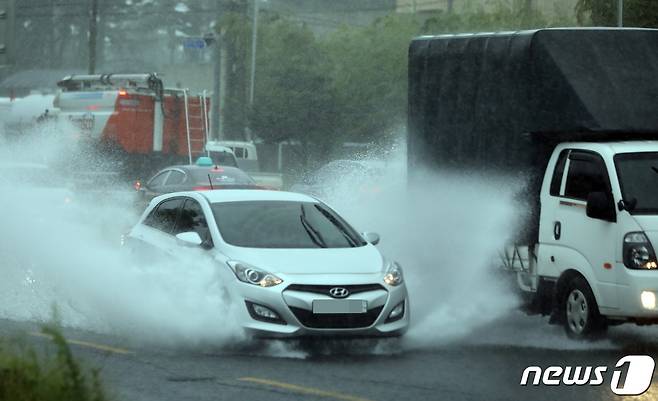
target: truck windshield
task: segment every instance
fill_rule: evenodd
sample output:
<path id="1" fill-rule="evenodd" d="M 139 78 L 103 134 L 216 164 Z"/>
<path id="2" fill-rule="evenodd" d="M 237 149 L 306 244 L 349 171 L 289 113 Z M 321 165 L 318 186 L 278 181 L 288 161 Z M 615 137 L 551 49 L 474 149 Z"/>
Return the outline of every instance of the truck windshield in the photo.
<path id="1" fill-rule="evenodd" d="M 623 198 L 629 205 L 634 205 L 629 212 L 633 214 L 658 214 L 658 152 L 643 152 L 641 153 L 627 153 L 617 154 L 614 158 Z"/>
<path id="2" fill-rule="evenodd" d="M 231 153 L 218 151 L 209 151 L 209 155 L 215 164 L 222 166 L 238 167 L 235 156 Z"/>

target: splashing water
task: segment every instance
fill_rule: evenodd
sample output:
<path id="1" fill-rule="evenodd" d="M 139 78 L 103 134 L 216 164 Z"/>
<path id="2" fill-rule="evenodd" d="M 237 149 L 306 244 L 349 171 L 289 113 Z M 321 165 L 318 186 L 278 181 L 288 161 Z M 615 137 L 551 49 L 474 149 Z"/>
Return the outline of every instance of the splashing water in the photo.
<path id="1" fill-rule="evenodd" d="M 142 341 L 177 344 L 224 343 L 241 338 L 242 334 L 235 322 L 233 306 L 227 299 L 217 278 L 216 267 L 211 261 L 204 262 L 193 251 L 181 252 L 179 260 L 154 266 L 139 264 L 118 247 L 120 237 L 136 220 L 139 212 L 133 206 L 133 193 L 112 188 L 90 197 L 81 196 L 64 187 L 50 186 L 46 188 L 24 181 L 19 177 L 3 177 L 0 202 L 3 214 L 0 220 L 0 257 L 3 278 L 0 282 L 0 317 L 18 320 L 49 321 L 54 305 L 62 325 L 125 336 Z M 75 144 L 59 133 L 66 132 L 66 127 L 53 126 L 43 128 L 28 140 L 10 144 L 0 156 L 3 163 L 45 162 L 55 166 L 75 152 Z M 113 196 L 105 202 L 107 193 L 113 191 Z"/>

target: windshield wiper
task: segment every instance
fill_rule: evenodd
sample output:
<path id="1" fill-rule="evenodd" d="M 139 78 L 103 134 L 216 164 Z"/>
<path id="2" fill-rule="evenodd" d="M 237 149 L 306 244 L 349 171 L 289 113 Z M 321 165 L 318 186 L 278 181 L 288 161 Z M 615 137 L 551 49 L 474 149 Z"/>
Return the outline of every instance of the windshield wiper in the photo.
<path id="1" fill-rule="evenodd" d="M 322 213 L 340 232 L 347 241 L 350 247 L 356 247 L 357 245 L 356 241 L 354 240 L 336 218 L 328 212 L 322 208 L 316 205 L 314 205 L 316 209 Z"/>
<path id="2" fill-rule="evenodd" d="M 326 242 L 324 240 L 321 234 L 310 224 L 306 218 L 306 214 L 303 203 L 301 209 L 300 220 L 305 230 L 313 242 L 319 247 L 323 248 L 327 248 Z"/>

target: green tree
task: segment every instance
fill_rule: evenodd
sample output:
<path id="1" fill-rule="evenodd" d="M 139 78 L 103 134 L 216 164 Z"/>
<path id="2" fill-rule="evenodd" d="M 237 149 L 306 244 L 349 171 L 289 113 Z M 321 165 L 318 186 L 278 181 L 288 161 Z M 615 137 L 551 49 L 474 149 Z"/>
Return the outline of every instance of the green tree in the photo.
<path id="1" fill-rule="evenodd" d="M 412 14 L 392 14 L 381 18 L 366 27 L 344 26 L 325 36 L 317 38 L 303 25 L 273 16 L 264 19 L 259 32 L 255 103 L 250 119 L 251 128 L 258 137 L 272 144 L 287 140 L 298 140 L 304 145 L 304 155 L 320 163 L 332 157 L 332 151 L 346 141 L 377 143 L 386 147 L 390 139 L 395 139 L 406 123 L 407 91 L 407 52 L 410 41 L 420 34 L 431 34 L 509 30 L 574 25 L 576 19 L 557 16 L 550 19 L 528 6 L 526 0 L 501 0 L 493 10 L 475 6 L 458 13 L 437 12 L 419 17 Z"/>
<path id="2" fill-rule="evenodd" d="M 582 24 L 591 24 L 595 26 L 616 26 L 618 17 L 617 12 L 618 0 L 579 0 L 576 7 L 579 22 Z M 658 28 L 658 2 L 654 0 L 624 0 L 623 19 L 624 26 L 651 28 Z"/>
<path id="3" fill-rule="evenodd" d="M 227 139 L 235 139 L 240 140 L 244 138 L 244 132 L 247 122 L 247 113 L 248 109 L 246 93 L 247 95 L 248 52 L 251 42 L 251 21 L 247 15 L 247 2 L 243 0 L 223 0 L 222 5 L 223 12 L 217 28 L 222 38 L 222 45 L 225 52 L 226 62 L 226 79 L 225 86 L 221 89 L 224 93 L 225 104 L 219 106 L 224 108 L 223 119 L 223 130 Z"/>
<path id="4" fill-rule="evenodd" d="M 406 78 L 407 50 L 410 40 L 420 32 L 420 23 L 411 15 L 392 15 L 383 18 L 364 28 L 354 27 L 343 27 L 326 38 L 323 44 L 331 66 L 330 75 L 332 86 L 336 94 L 338 114 L 334 117 L 335 127 L 347 136 L 353 141 L 362 142 L 381 140 L 383 136 L 392 136 L 394 130 L 404 125 L 405 121 L 407 77 Z"/>
<path id="5" fill-rule="evenodd" d="M 274 17 L 260 26 L 254 106 L 250 117 L 250 126 L 255 134 L 268 143 L 277 143 L 287 140 L 293 140 L 301 142 L 305 159 L 324 153 L 331 148 L 332 144 L 341 140 L 339 133 L 333 129 L 333 122 L 336 112 L 336 99 L 330 84 L 329 67 L 325 54 L 319 46 L 312 32 L 307 27 Z"/>
<path id="6" fill-rule="evenodd" d="M 551 19 L 528 7 L 526 0 L 514 0 L 498 2 L 492 11 L 473 6 L 459 13 L 451 13 L 440 11 L 425 15 L 422 19 L 410 14 L 393 14 L 380 19 L 366 27 L 343 27 L 327 37 L 322 44 L 330 58 L 332 84 L 337 95 L 339 113 L 335 119 L 336 126 L 352 140 L 366 142 L 382 142 L 395 136 L 397 128 L 404 126 L 406 119 L 407 65 L 407 51 L 410 41 L 416 36 L 423 34 L 434 34 L 510 30 L 572 25 L 576 20 L 558 16 Z"/>

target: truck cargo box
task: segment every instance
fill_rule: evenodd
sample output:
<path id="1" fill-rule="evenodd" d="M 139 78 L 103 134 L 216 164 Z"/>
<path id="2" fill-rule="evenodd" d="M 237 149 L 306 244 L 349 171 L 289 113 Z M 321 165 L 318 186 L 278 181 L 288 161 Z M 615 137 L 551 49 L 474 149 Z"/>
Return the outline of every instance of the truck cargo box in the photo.
<path id="1" fill-rule="evenodd" d="M 494 168 L 517 172 L 543 171 L 551 151 L 557 141 L 576 140 L 610 140 L 622 137 L 658 137 L 658 30 L 641 29 L 596 28 L 592 29 L 561 28 L 515 32 L 421 37 L 412 41 L 409 51 L 409 88 L 408 101 L 409 161 L 410 167 L 421 165 L 448 168 Z"/>

